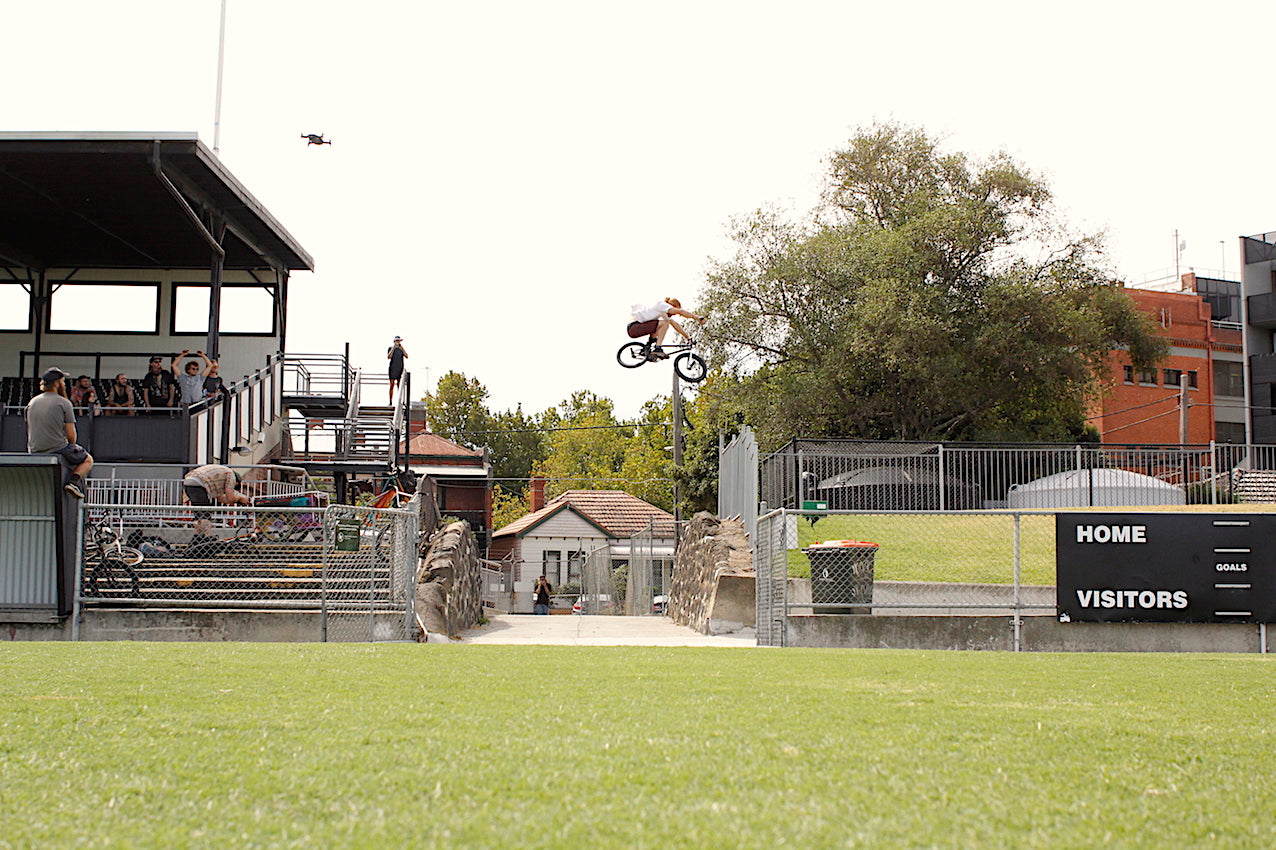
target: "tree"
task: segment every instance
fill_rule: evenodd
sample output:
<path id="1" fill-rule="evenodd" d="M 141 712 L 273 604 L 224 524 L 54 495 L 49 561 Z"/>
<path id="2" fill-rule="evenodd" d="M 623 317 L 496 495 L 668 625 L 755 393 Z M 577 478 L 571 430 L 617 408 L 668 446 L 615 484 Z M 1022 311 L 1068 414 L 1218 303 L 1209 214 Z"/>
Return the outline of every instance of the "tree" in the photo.
<path id="1" fill-rule="evenodd" d="M 831 157 L 822 205 L 800 224 L 772 211 L 762 211 L 735 223 L 736 256 L 711 267 L 703 307 L 711 316 L 712 354 L 732 375 L 722 388 L 735 396 L 733 407 L 747 414 L 765 447 L 798 434 L 894 439 L 1078 439 L 1086 410 L 1111 349 L 1126 347 L 1137 364 L 1150 365 L 1165 355 L 1164 344 L 1102 265 L 1099 238 L 1071 233 L 1058 222 L 1047 185 L 1003 153 L 982 161 L 943 152 L 922 130 L 887 123 L 862 130 Z"/>
<path id="2" fill-rule="evenodd" d="M 476 449 L 488 444 L 488 437 L 492 424 L 492 417 L 485 404 L 489 392 L 477 378 L 469 378 L 463 373 L 450 371 L 439 379 L 435 393 L 428 394 L 425 400 L 429 425 L 432 432 L 469 448 Z"/>

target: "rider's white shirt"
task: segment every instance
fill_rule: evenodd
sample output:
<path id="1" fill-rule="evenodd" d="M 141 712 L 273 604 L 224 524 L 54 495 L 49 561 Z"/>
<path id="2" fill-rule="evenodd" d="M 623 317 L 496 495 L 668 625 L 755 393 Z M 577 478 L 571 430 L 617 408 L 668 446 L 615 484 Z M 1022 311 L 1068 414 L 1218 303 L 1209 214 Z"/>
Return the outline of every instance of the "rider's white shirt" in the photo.
<path id="1" fill-rule="evenodd" d="M 632 313 L 635 320 L 641 322 L 668 317 L 669 311 L 673 307 L 668 303 L 663 301 L 650 306 L 644 306 L 641 304 L 636 304 L 632 305 Z"/>

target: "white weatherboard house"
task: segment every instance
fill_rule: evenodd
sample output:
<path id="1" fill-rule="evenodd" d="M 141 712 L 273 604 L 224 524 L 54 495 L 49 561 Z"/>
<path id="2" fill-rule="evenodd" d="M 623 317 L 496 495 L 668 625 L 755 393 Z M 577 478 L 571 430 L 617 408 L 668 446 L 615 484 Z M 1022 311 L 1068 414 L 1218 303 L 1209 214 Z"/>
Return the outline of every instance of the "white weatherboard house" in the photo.
<path id="1" fill-rule="evenodd" d="M 671 561 L 676 543 L 675 523 L 672 515 L 623 491 L 575 491 L 567 492 L 494 533 L 488 557 L 504 564 L 507 572 L 507 586 L 514 588 L 508 610 L 521 613 L 531 612 L 533 587 L 542 572 L 556 589 L 571 584 L 579 585 L 586 555 L 603 546 L 609 546 L 612 568 L 628 563 L 630 555 L 630 536 L 653 529 L 652 553 L 657 560 Z M 533 507 L 537 508 L 537 488 L 533 485 Z"/>

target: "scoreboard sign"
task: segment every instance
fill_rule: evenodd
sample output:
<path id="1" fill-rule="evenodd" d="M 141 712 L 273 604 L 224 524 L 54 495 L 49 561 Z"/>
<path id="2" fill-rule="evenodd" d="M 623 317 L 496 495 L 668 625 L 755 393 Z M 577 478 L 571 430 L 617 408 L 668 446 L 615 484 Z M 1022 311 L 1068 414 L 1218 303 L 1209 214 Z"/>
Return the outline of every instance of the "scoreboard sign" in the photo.
<path id="1" fill-rule="evenodd" d="M 1276 514 L 1223 514 L 1163 513 L 1129 514 L 1074 513 L 1056 515 L 1057 610 L 1062 621 L 1103 622 L 1219 622 L 1276 623 Z"/>

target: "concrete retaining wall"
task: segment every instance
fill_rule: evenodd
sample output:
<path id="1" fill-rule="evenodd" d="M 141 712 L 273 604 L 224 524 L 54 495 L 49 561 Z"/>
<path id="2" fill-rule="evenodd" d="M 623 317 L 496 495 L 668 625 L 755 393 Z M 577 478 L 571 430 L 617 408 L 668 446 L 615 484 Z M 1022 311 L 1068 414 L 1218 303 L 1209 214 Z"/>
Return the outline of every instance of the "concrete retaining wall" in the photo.
<path id="1" fill-rule="evenodd" d="M 817 615 L 788 618 L 787 642 L 789 646 L 867 648 L 975 650 L 1015 650 L 1013 617 L 961 616 Z M 1250 624 L 1092 623 L 1060 623 L 1052 616 L 1024 616 L 1020 628 L 1020 650 L 1035 652 L 1223 652 L 1246 653 L 1272 651 L 1273 629 L 1266 629 L 1266 648 L 1262 626 Z"/>

